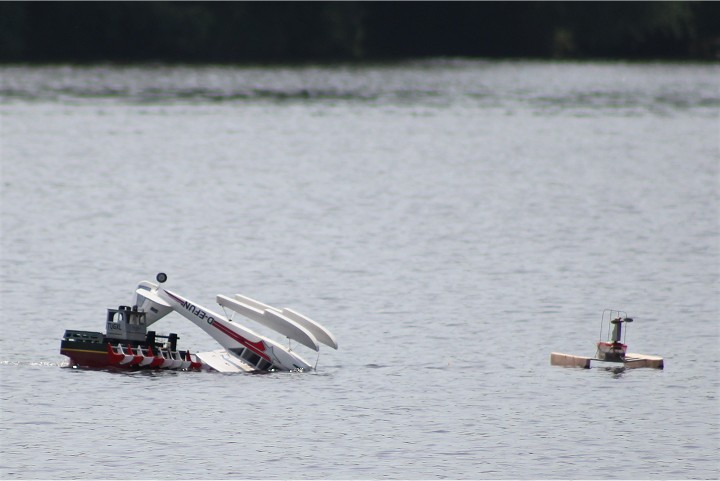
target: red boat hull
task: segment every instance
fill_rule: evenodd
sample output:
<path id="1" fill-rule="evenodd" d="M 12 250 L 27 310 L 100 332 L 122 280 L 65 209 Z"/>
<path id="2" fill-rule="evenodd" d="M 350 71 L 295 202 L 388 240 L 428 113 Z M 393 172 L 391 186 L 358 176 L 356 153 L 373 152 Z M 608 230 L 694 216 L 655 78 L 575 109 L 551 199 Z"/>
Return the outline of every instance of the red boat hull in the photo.
<path id="1" fill-rule="evenodd" d="M 153 360 L 142 367 L 140 364 L 145 357 L 141 355 L 137 355 L 133 351 L 133 357 L 125 363 L 126 355 L 119 353 L 119 348 L 108 343 L 103 351 L 100 345 L 90 346 L 70 346 L 63 344 L 59 353 L 68 357 L 72 366 L 92 368 L 117 368 L 134 370 L 141 369 L 160 369 L 165 362 L 165 358 L 157 354 L 153 354 Z M 195 356 L 185 351 L 181 351 L 181 358 L 190 363 L 183 369 L 188 370 L 201 370 L 202 366 L 202 362 Z M 180 369 L 180 367 L 176 366 L 170 369 Z"/>

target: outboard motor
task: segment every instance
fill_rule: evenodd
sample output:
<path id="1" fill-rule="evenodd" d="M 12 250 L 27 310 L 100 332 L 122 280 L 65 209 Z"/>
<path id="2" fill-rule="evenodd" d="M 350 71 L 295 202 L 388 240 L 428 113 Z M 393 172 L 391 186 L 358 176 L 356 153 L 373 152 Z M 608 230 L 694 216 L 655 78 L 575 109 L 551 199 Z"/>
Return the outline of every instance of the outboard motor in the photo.
<path id="1" fill-rule="evenodd" d="M 624 319 L 618 318 L 611 321 L 613 325 L 613 329 L 612 336 L 611 340 L 615 343 L 621 343 L 622 339 L 622 323 L 628 323 L 633 322 L 633 319 L 626 317 Z"/>

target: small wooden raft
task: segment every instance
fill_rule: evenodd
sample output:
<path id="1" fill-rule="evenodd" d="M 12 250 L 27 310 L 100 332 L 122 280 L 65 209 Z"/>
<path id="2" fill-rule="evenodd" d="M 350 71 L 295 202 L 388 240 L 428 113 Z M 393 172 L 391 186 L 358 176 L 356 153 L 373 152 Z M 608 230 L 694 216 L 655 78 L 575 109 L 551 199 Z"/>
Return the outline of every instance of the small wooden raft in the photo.
<path id="1" fill-rule="evenodd" d="M 664 369 L 664 362 L 662 357 L 650 355 L 634 353 L 627 353 L 624 362 L 619 362 L 615 364 L 622 364 L 627 368 L 647 368 Z M 609 362 L 600 359 L 573 355 L 555 352 L 551 352 L 550 365 L 566 367 L 576 367 L 589 369 L 591 366 L 591 361 L 604 362 Z"/>

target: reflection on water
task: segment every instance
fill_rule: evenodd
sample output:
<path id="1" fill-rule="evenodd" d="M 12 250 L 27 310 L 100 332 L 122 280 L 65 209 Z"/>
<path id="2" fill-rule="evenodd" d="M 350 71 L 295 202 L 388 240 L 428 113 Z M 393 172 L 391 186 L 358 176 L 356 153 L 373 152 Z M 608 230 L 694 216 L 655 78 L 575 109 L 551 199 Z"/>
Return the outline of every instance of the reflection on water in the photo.
<path id="1" fill-rule="evenodd" d="M 601 368 L 613 374 L 613 378 L 615 379 L 619 379 L 626 370 L 627 369 L 623 366 L 616 366 L 612 367 L 605 367 Z"/>
<path id="2" fill-rule="evenodd" d="M 381 105 L 424 105 L 445 107 L 450 104 L 504 108 L 528 107 L 545 111 L 568 109 L 587 109 L 587 114 L 601 110 L 632 112 L 696 109 L 713 116 L 720 104 L 716 83 L 711 80 L 714 65 L 594 63 L 581 68 L 571 63 L 450 61 L 438 60 L 389 65 L 277 67 L 178 67 L 160 66 L 153 67 L 113 66 L 1 67 L 0 98 L 4 101 L 41 101 L 81 103 L 104 101 L 137 104 L 269 101 L 284 102 L 308 101 L 341 102 L 357 102 Z M 696 74 L 707 81 L 687 82 Z"/>

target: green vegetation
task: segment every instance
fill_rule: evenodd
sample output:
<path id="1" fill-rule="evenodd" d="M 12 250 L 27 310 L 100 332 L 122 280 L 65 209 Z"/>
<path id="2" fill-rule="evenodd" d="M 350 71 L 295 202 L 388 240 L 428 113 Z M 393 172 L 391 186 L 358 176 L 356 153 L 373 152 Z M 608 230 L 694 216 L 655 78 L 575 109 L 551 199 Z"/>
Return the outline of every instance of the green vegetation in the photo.
<path id="1" fill-rule="evenodd" d="M 720 50 L 720 2 L 711 2 L 0 2 L 0 62 L 89 62 L 106 61 L 129 62 L 235 62 L 353 61 L 439 56 L 559 58 L 663 58 L 668 59 L 717 58 Z"/>

